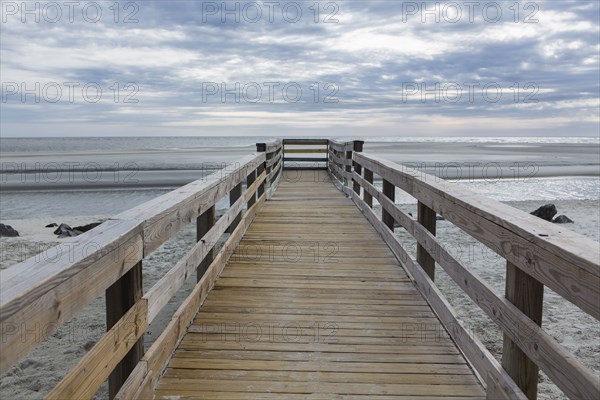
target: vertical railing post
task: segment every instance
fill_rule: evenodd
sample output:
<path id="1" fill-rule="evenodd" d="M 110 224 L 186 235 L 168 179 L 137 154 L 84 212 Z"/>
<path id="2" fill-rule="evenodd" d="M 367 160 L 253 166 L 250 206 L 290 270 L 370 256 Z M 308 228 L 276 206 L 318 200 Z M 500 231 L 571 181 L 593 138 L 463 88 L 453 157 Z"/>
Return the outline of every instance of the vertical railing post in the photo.
<path id="1" fill-rule="evenodd" d="M 257 152 L 264 152 L 266 157 L 265 162 L 257 168 L 257 175 L 261 174 L 263 170 L 266 171 L 266 179 L 259 186 L 257 190 L 257 198 L 260 198 L 265 191 L 269 189 L 270 184 L 269 179 L 269 175 L 273 166 L 267 167 L 267 162 L 272 156 L 272 152 L 270 156 L 266 151 L 266 143 L 256 143 Z"/>
<path id="2" fill-rule="evenodd" d="M 367 192 L 368 191 L 363 189 L 363 199 L 368 206 L 372 208 L 373 206 L 373 199 L 372 195 Z M 363 177 L 365 180 L 371 184 L 373 184 L 373 172 L 370 170 L 364 167 L 363 172 L 364 176 Z"/>
<path id="3" fill-rule="evenodd" d="M 331 170 L 330 162 L 332 150 L 331 144 L 331 140 L 328 140 L 327 145 L 327 157 L 326 168 L 329 173 L 333 172 Z"/>
<path id="4" fill-rule="evenodd" d="M 436 215 L 435 211 L 418 201 L 418 222 L 435 236 L 436 234 Z M 419 244 L 417 246 L 417 261 L 433 282 L 435 274 L 435 260 L 427 251 L 424 247 Z"/>
<path id="5" fill-rule="evenodd" d="M 267 179 L 266 177 L 265 179 L 258 187 L 256 193 L 256 199 L 258 199 L 262 196 L 265 191 L 265 183 Z M 265 172 L 265 166 L 264 164 L 260 164 L 257 168 L 256 172 L 257 176 L 257 177 L 261 175 L 264 170 Z"/>
<path id="6" fill-rule="evenodd" d="M 533 321 L 539 327 L 542 323 L 543 299 L 544 285 L 516 266 L 507 261 L 506 274 L 506 287 L 505 297 Z M 538 374 L 538 366 L 504 333 L 502 360 L 502 366 L 518 385 L 529 400 L 535 400 L 537 396 Z M 526 334 L 523 330 L 524 327 L 520 327 L 519 334 Z"/>
<path id="7" fill-rule="evenodd" d="M 361 152 L 363 151 L 363 147 L 364 141 L 354 141 L 354 145 L 353 150 L 355 152 Z M 360 193 L 361 187 L 359 183 L 353 179 L 353 188 L 354 192 L 358 194 L 360 198 Z M 353 166 L 354 172 L 355 172 L 359 175 L 363 174 L 362 173 L 362 169 L 361 165 L 355 162 L 353 162 Z"/>
<path id="8" fill-rule="evenodd" d="M 212 228 L 215 223 L 216 217 L 216 210 L 214 205 L 197 217 L 196 225 L 197 241 L 201 241 L 208 231 Z M 213 249 L 214 243 L 204 243 L 205 246 L 211 247 L 205 257 L 200 263 L 197 268 L 197 281 L 200 281 L 207 269 L 214 259 L 214 251 Z"/>
<path id="9" fill-rule="evenodd" d="M 351 185 L 352 180 L 351 176 L 352 172 L 352 165 L 344 165 L 342 169 L 346 172 L 346 176 L 344 178 L 344 185 L 348 187 L 352 186 Z M 352 160 L 352 150 L 348 151 L 344 151 L 344 157 L 347 161 L 345 162 L 347 163 L 349 159 L 350 163 Z M 350 178 L 347 177 L 350 176 Z"/>
<path id="10" fill-rule="evenodd" d="M 383 194 L 387 197 L 393 202 L 395 202 L 395 186 L 385 179 L 383 179 Z M 393 216 L 382 206 L 382 221 L 393 233 L 395 222 Z"/>
<path id="11" fill-rule="evenodd" d="M 343 182 L 343 178 L 338 170 L 338 168 L 341 169 L 341 167 L 338 163 L 336 159 L 339 155 L 339 153 L 336 149 L 332 149 L 332 152 L 335 157 L 333 160 L 333 162 L 336 168 L 334 174 L 334 176 L 336 176 L 338 180 Z"/>
<path id="12" fill-rule="evenodd" d="M 106 304 L 106 315 L 107 331 L 115 325 L 121 318 L 143 295 L 142 278 L 142 262 L 140 261 L 118 280 L 109 287 L 105 292 Z M 143 335 L 135 344 L 124 358 L 115 368 L 109 377 L 109 399 L 113 399 L 141 358 L 144 354 Z"/>
<path id="13" fill-rule="evenodd" d="M 253 169 L 251 173 L 247 176 L 247 182 L 246 180 L 247 185 L 247 189 L 254 183 L 257 178 L 256 171 L 256 169 Z M 254 193 L 248 200 L 247 204 L 247 208 L 249 208 L 256 203 L 256 193 Z"/>
<path id="14" fill-rule="evenodd" d="M 230 206 L 233 206 L 236 202 L 241 197 L 242 193 L 242 181 L 230 191 L 229 196 L 229 200 Z M 233 233 L 236 228 L 240 222 L 242 215 L 241 211 L 234 219 L 228 229 L 228 233 Z"/>

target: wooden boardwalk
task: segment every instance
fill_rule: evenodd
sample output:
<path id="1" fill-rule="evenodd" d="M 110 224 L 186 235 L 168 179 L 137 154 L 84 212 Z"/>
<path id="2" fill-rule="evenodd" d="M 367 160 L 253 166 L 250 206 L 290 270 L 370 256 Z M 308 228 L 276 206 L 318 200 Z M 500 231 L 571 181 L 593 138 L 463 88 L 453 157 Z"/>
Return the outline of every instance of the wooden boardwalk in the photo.
<path id="1" fill-rule="evenodd" d="M 336 398 L 369 399 L 408 398 L 431 399 L 485 398 L 485 391 L 427 303 L 377 232 L 352 202 L 334 187 L 326 171 L 287 171 L 274 196 L 258 213 L 175 352 L 155 391 L 155 399 L 197 398 L 216 399 L 285 399 L 292 398 L 329 399 Z"/>
<path id="2" fill-rule="evenodd" d="M 49 393 L 38 393 L 48 400 L 92 399 L 107 380 L 110 400 L 151 399 L 296 399 L 443 399 L 536 400 L 540 370 L 570 399 L 600 399 L 599 376 L 542 325 L 545 287 L 596 320 L 600 320 L 600 243 L 569 230 L 434 177 L 363 151 L 363 142 L 289 138 L 256 144 L 258 150 L 203 178 L 118 214 L 94 229 L 0 272 L 0 375 L 4 374 L 99 296 L 105 295 L 107 330 Z M 438 214 L 506 261 L 505 293 L 492 287 L 446 248 L 443 238 L 435 236 Z M 503 333 L 501 362 L 491 354 L 477 336 L 464 325 L 435 282 L 436 270 L 442 270 Z M 196 242 L 148 291 L 143 289 L 144 260 L 185 226 L 196 223 Z M 154 342 L 145 350 L 144 335 L 161 311 L 193 276 L 198 281 Z M 417 201 L 416 219 L 394 203 L 398 189 Z M 396 228 L 410 235 L 417 246 L 415 255 L 394 234 Z M 228 196 L 230 207 L 216 220 L 216 208 Z M 298 172 L 300 166 L 324 170 Z"/>

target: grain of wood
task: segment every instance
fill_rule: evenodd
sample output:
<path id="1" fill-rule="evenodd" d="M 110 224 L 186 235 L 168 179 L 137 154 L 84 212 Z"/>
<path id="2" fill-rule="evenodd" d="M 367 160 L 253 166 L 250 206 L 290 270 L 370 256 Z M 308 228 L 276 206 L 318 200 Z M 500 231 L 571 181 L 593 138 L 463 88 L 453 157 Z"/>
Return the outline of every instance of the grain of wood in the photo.
<path id="1" fill-rule="evenodd" d="M 511 263 L 544 284 L 594 317 L 600 320 L 600 249 L 595 241 L 511 207 L 476 194 L 451 183 L 441 181 L 432 176 L 421 173 L 417 176 L 407 172 L 405 167 L 370 154 L 356 153 L 354 157 L 355 161 L 413 196 L 418 200 L 490 248 Z"/>
<path id="2" fill-rule="evenodd" d="M 543 286 L 523 270 L 516 267 L 509 262 L 507 277 L 507 297 L 512 301 L 519 300 L 515 295 L 524 296 L 513 305 L 453 257 L 426 227 L 415 221 L 399 209 L 378 190 L 355 173 L 354 177 L 373 197 L 378 199 L 383 207 L 426 249 L 454 280 L 489 317 L 498 324 L 505 334 L 505 349 L 502 362 L 509 373 L 530 398 L 535 398 L 535 389 L 537 381 L 537 364 L 569 398 L 600 398 L 600 383 L 595 375 L 539 326 L 541 321 L 541 305 Z M 493 234 L 498 235 L 497 240 L 505 240 L 506 232 L 499 231 L 496 222 L 483 219 L 470 210 L 466 211 L 457 206 L 453 208 L 443 205 L 445 198 L 437 198 L 431 205 L 447 213 L 449 219 L 470 233 L 477 231 L 473 236 L 478 237 L 485 243 L 493 243 Z M 589 288 L 596 286 L 593 279 L 586 270 L 580 270 L 574 287 Z M 566 278 L 558 273 L 553 273 L 556 282 L 564 280 L 563 286 L 576 277 Z M 588 291 L 585 296 L 581 296 L 582 304 L 593 302 L 594 294 Z M 508 242 L 510 246 L 523 240 L 520 236 L 513 235 Z M 414 180 L 412 186 L 405 184 L 404 188 L 418 192 L 418 181 Z M 397 177 L 396 183 L 400 185 L 403 181 Z M 473 226 L 471 219 L 479 219 Z M 368 207 L 364 203 L 363 209 L 368 212 Z M 455 215 L 464 213 L 458 220 Z M 516 289 L 516 283 L 523 286 Z M 501 387 L 498 393 L 506 391 Z M 579 290 L 571 289 L 575 294 Z"/>
<path id="3" fill-rule="evenodd" d="M 298 393 L 313 398 L 404 398 L 417 396 L 424 399 L 447 396 L 485 398 L 485 391 L 431 309 L 387 246 L 383 245 L 377 232 L 354 205 L 336 189 L 325 171 L 284 171 L 278 190 L 260 211 L 241 241 L 171 359 L 155 390 L 156 398 L 182 397 L 219 398 L 268 398 L 265 393 L 275 394 L 280 398 L 291 398 Z"/>

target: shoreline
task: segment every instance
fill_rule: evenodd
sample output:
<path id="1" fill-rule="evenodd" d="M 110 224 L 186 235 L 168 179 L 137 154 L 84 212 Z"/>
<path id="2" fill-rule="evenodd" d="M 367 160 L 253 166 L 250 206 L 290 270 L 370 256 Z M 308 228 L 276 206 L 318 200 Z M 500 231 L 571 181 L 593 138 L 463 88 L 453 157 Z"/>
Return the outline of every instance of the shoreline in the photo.
<path id="1" fill-rule="evenodd" d="M 254 141 L 264 141 L 264 138 L 232 138 L 148 138 L 142 143 L 133 139 L 116 141 L 122 146 L 117 150 L 110 140 L 98 138 L 78 141 L 43 139 L 32 143 L 26 139 L 22 145 L 15 140 L 14 148 L 5 148 L 0 154 L 0 189 L 4 192 L 43 190 L 123 189 L 140 188 L 174 188 L 201 178 L 255 151 Z M 377 155 L 390 161 L 405 166 L 407 172 L 423 172 L 446 179 L 527 179 L 569 177 L 600 177 L 600 141 L 559 143 L 532 138 L 521 140 L 506 138 L 486 138 L 470 141 L 466 138 L 424 138 L 420 141 L 386 140 L 374 138 L 365 140 L 364 152 Z"/>
<path id="2" fill-rule="evenodd" d="M 127 178 L 135 181 L 130 181 L 120 178 L 116 179 L 113 175 L 113 171 L 107 170 L 99 171 L 100 179 L 87 180 L 80 177 L 74 178 L 66 172 L 58 179 L 47 180 L 50 173 L 39 174 L 15 175 L 0 174 L 0 194 L 15 194 L 19 193 L 118 190 L 172 190 L 208 176 L 218 170 L 191 170 L 163 169 L 158 170 L 130 171 L 134 173 Z M 517 165 L 513 163 L 503 165 L 495 162 L 479 166 L 468 163 L 449 162 L 445 164 L 427 165 L 423 168 L 410 163 L 401 164 L 407 173 L 426 174 L 442 179 L 457 183 L 475 181 L 518 181 L 540 179 L 578 178 L 587 179 L 600 177 L 600 165 L 572 165 L 568 166 L 552 165 L 542 166 L 536 165 L 532 171 L 530 164 L 524 163 Z M 121 175 L 125 176 L 127 172 L 121 170 Z"/>

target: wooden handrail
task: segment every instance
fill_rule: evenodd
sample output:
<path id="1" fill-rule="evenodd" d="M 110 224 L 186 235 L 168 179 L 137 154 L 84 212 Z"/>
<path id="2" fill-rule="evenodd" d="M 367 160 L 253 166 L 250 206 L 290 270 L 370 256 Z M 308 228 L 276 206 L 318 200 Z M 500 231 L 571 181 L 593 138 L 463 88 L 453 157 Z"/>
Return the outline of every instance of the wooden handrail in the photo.
<path id="1" fill-rule="evenodd" d="M 328 139 L 291 139 L 285 138 L 287 139 L 283 139 L 283 144 L 286 145 L 325 145 L 328 143 Z"/>
<path id="2" fill-rule="evenodd" d="M 326 155 L 328 152 L 328 139 L 283 139 L 283 161 L 288 163 L 285 167 L 286 169 L 301 170 L 309 170 L 326 169 L 321 164 L 327 163 L 328 159 Z M 322 153 L 323 157 L 317 157 Z M 311 147 L 301 147 L 303 146 L 313 146 Z M 319 148 L 314 146 L 324 146 Z M 292 157 L 287 157 L 290 155 L 295 155 Z M 288 146 L 297 146 L 292 148 Z"/>
<path id="3" fill-rule="evenodd" d="M 358 140 L 343 142 L 335 140 L 329 140 L 328 145 L 328 169 L 335 179 L 334 182 L 339 189 L 350 195 L 349 191 L 351 186 L 355 190 L 359 188 L 349 184 L 352 178 L 351 172 L 357 167 L 359 168 L 359 173 L 361 167 L 353 162 L 352 157 L 353 152 L 362 152 L 364 141 L 360 141 Z"/>
<path id="4" fill-rule="evenodd" d="M 403 166 L 389 162 L 376 156 L 356 153 L 356 161 L 417 199 L 495 251 L 501 256 L 514 264 L 595 318 L 600 320 L 600 252 L 593 240 L 561 228 L 522 211 L 473 193 L 458 186 L 422 173 L 408 173 Z"/>
<path id="5" fill-rule="evenodd" d="M 266 172 L 267 176 L 264 185 L 260 187 L 257 194 L 260 196 L 264 190 L 267 194 L 267 199 L 270 199 L 277 186 L 282 175 L 283 165 L 283 140 L 277 140 L 269 143 L 257 143 L 257 152 L 265 152 L 266 158 L 263 168 Z"/>
<path id="6" fill-rule="evenodd" d="M 122 280 L 134 266 L 183 227 L 214 208 L 219 199 L 230 193 L 231 206 L 225 215 L 215 222 L 209 223 L 196 244 L 143 296 L 133 300 L 133 306 L 122 311 L 122 316 L 117 315 L 112 327 L 49 394 L 47 398 L 87 398 L 92 396 L 142 336 L 154 318 L 180 288 L 189 276 L 193 276 L 219 239 L 229 228 L 232 232 L 231 238 L 241 237 L 255 212 L 265 201 L 264 193 L 257 194 L 267 178 L 265 169 L 266 153 L 257 153 L 245 157 L 221 170 L 115 216 L 97 227 L 49 251 L 55 258 L 38 255 L 0 272 L 0 322 L 2 329 L 2 340 L 0 352 L 0 372 L 3 373 L 22 356 L 28 353 L 99 295 Z M 223 248 L 213 260 L 209 259 L 209 278 L 202 276 L 198 284 L 208 291 L 206 285 L 216 279 L 215 265 L 224 265 L 226 259 Z M 125 371 L 122 380 L 114 380 L 119 387 L 111 387 L 111 396 L 116 393 L 130 371 Z M 241 183 L 249 183 L 242 194 Z M 249 204 L 247 212 L 242 216 L 243 208 Z M 121 285 L 122 292 L 132 289 Z"/>
<path id="7" fill-rule="evenodd" d="M 417 285 L 446 326 L 450 323 L 458 328 L 449 332 L 490 388 L 488 397 L 501 394 L 507 398 L 536 398 L 537 368 L 532 378 L 530 370 L 515 369 L 514 365 L 528 361 L 543 370 L 558 387 L 570 398 L 600 398 L 600 385 L 596 376 L 541 328 L 541 321 L 532 320 L 531 314 L 509 296 L 504 297 L 445 250 L 435 235 L 435 213 L 439 214 L 496 252 L 529 278 L 550 288 L 597 319 L 600 315 L 600 252 L 596 242 L 508 206 L 473 193 L 429 175 L 407 171 L 404 167 L 373 155 L 354 152 L 353 161 L 362 168 L 363 175 L 353 171 L 351 179 L 364 192 L 364 201 L 359 192 L 346 190 L 415 279 Z M 502 367 L 476 338 L 466 331 L 433 282 L 434 261 L 438 263 L 467 295 L 498 325 L 505 335 L 505 348 Z M 398 208 L 390 195 L 398 187 L 413 196 L 419 203 L 419 217 L 416 221 Z M 409 255 L 393 232 L 396 221 L 415 238 L 420 249 L 416 260 Z M 378 201 L 386 218 L 379 219 L 372 210 L 372 197 Z M 373 173 L 384 181 L 384 191 L 377 189 L 373 184 Z M 520 350 L 524 356 L 508 354 L 513 347 Z M 516 362 L 505 362 L 507 357 L 517 358 Z M 527 300 L 543 302 L 543 298 L 531 298 Z M 507 286 L 515 285 L 515 281 L 507 280 Z M 541 310 L 542 305 L 527 305 Z M 516 346 L 506 346 L 507 339 Z"/>

